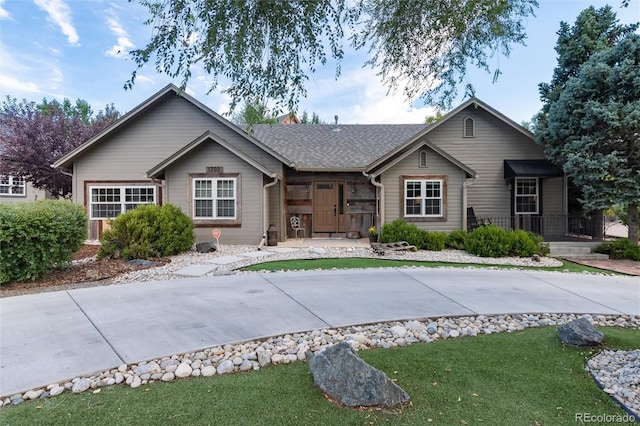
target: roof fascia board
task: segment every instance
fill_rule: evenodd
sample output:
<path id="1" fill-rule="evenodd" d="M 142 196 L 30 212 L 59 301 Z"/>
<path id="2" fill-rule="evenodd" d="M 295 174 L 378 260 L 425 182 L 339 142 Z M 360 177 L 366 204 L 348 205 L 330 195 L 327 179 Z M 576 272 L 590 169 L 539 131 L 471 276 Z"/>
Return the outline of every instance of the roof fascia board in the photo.
<path id="1" fill-rule="evenodd" d="M 113 124 L 95 136 L 62 157 L 52 164 L 54 168 L 70 166 L 77 156 L 81 154 L 110 133 L 124 125 L 128 122 L 140 112 L 158 101 L 170 92 L 172 92 L 188 101 L 232 130 L 259 147 L 273 157 L 286 164 L 290 164 L 290 161 L 271 149 L 251 135 L 241 129 L 190 95 L 171 83 L 139 105 Z"/>
<path id="2" fill-rule="evenodd" d="M 417 144 L 414 148 L 406 150 L 406 151 L 396 156 L 381 167 L 370 173 L 373 176 L 379 176 L 405 158 L 422 148 L 427 147 L 435 152 L 462 170 L 471 177 L 476 177 L 476 172 L 438 147 L 426 140 Z M 369 172 L 373 169 L 368 169 L 365 171 Z"/>
<path id="3" fill-rule="evenodd" d="M 158 175 L 165 169 L 175 162 L 183 157 L 195 148 L 208 140 L 211 140 L 228 150 L 258 170 L 272 178 L 276 177 L 278 173 L 275 173 L 260 163 L 248 156 L 226 141 L 214 133 L 208 131 L 194 140 L 159 164 L 154 167 L 147 172 L 147 177 L 154 178 Z"/>
<path id="4" fill-rule="evenodd" d="M 189 94 L 183 91 L 181 95 L 202 110 L 218 120 L 232 130 L 244 138 L 248 140 L 284 164 L 290 164 L 290 160 L 276 152 L 256 138 L 219 114 Z"/>
<path id="5" fill-rule="evenodd" d="M 171 92 L 178 94 L 178 89 L 174 84 L 170 84 L 130 111 L 114 123 L 106 128 L 96 135 L 60 158 L 51 165 L 55 168 L 70 166 L 77 156 L 78 156 L 88 149 L 101 139 L 127 123 L 140 112 L 156 102 Z"/>
<path id="6" fill-rule="evenodd" d="M 429 126 L 416 134 L 403 143 L 375 161 L 368 166 L 366 170 L 372 170 L 384 163 L 394 156 L 401 152 L 413 143 L 431 132 L 471 105 L 482 108 L 489 113 L 524 135 L 533 139 L 533 134 L 515 122 L 477 98 L 470 98 L 448 113 L 439 121 Z"/>
<path id="7" fill-rule="evenodd" d="M 361 168 L 312 168 L 292 167 L 298 172 L 327 172 L 334 173 L 332 172 L 340 173 L 349 172 L 360 173 L 365 169 Z"/>

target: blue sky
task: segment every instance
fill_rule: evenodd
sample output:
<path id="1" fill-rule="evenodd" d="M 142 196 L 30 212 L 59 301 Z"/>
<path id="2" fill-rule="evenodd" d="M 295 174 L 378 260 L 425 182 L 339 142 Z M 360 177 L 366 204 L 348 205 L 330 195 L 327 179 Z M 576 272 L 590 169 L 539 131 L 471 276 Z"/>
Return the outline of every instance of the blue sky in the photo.
<path id="1" fill-rule="evenodd" d="M 137 4 L 121 0 L 0 0 L 0 95 L 4 101 L 6 96 L 38 102 L 43 99 L 85 99 L 96 112 L 112 102 L 120 112 L 127 112 L 172 81 L 167 76 L 155 73 L 153 66 L 140 69 L 134 88 L 126 92 L 122 87 L 136 66 L 125 53 L 132 49 L 144 47 L 150 37 L 150 28 L 142 24 L 147 19 L 146 10 Z M 492 66 L 498 65 L 503 73 L 496 84 L 491 84 L 492 76 L 480 71 L 470 73 L 469 80 L 476 88 L 478 97 L 517 122 L 528 121 L 541 108 L 537 84 L 550 81 L 556 62 L 555 44 L 560 21 L 565 21 L 572 25 L 580 11 L 592 5 L 598 8 L 610 3 L 622 23 L 640 22 L 640 0 L 631 0 L 629 8 L 620 8 L 621 0 L 604 1 L 562 0 L 540 0 L 536 16 L 527 20 L 527 46 L 514 46 L 509 58 L 495 58 Z M 342 123 L 422 123 L 434 110 L 420 101 L 411 103 L 400 95 L 389 95 L 373 69 L 361 68 L 367 56 L 357 53 L 343 60 L 341 77 L 335 82 L 333 67 L 321 68 L 308 82 L 308 97 L 300 101 L 300 111 L 317 112 L 322 119 L 333 122 L 333 115 L 338 115 Z M 229 99 L 220 93 L 222 86 L 207 95 L 209 77 L 196 68 L 186 91 L 219 113 L 227 113 Z"/>

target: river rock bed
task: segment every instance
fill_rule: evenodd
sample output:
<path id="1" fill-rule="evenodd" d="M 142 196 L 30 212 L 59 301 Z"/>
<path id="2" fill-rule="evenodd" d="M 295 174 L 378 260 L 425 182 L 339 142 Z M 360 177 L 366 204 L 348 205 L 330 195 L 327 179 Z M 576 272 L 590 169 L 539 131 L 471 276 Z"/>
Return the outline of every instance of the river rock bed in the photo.
<path id="1" fill-rule="evenodd" d="M 284 249 L 273 247 L 264 247 L 260 250 L 266 254 L 261 257 L 246 257 L 231 263 L 220 265 L 211 262 L 218 257 L 236 256 L 241 258 L 244 253 L 257 253 L 256 246 L 240 245 L 223 245 L 219 251 L 208 253 L 198 253 L 193 251 L 171 257 L 171 262 L 161 266 L 131 272 L 112 279 L 112 284 L 122 284 L 134 282 L 144 282 L 176 279 L 185 277 L 174 273 L 181 269 L 194 264 L 210 264 L 214 269 L 204 276 L 223 275 L 254 272 L 242 272 L 236 270 L 253 264 L 272 261 L 302 259 L 337 258 L 373 258 L 391 260 L 406 260 L 495 265 L 509 265 L 515 268 L 524 266 L 543 267 L 558 267 L 563 265 L 558 259 L 549 257 L 531 258 L 506 257 L 498 258 L 482 258 L 460 250 L 452 250 L 432 251 L 420 250 L 415 252 L 405 251 L 391 251 L 382 256 L 375 253 L 371 248 L 355 247 L 335 247 L 329 248 L 317 247 Z"/>
<path id="2" fill-rule="evenodd" d="M 340 342 L 346 341 L 356 350 L 397 347 L 421 342 L 425 343 L 466 336 L 520 331 L 531 327 L 557 326 L 581 317 L 587 318 L 595 325 L 640 328 L 640 316 L 629 316 L 557 314 L 545 314 L 483 315 L 389 322 L 332 329 L 321 329 L 272 337 L 267 339 L 212 347 L 193 352 L 169 356 L 128 365 L 124 364 L 86 377 L 77 377 L 17 394 L 0 398 L 0 406 L 15 405 L 27 400 L 51 397 L 66 392 L 78 393 L 115 385 L 125 385 L 134 388 L 157 381 L 170 382 L 181 378 L 219 375 L 256 370 L 271 365 L 303 361 L 307 359 L 309 353 L 320 351 Z M 625 405 L 640 417 L 640 393 L 638 389 L 638 351 L 629 351 L 631 355 L 626 355 L 621 351 L 603 351 L 596 357 L 591 358 L 586 368 L 603 384 L 605 392 L 622 396 Z"/>
<path id="3" fill-rule="evenodd" d="M 603 391 L 611 396 L 633 413 L 636 419 L 640 420 L 640 350 L 632 350 L 628 351 L 620 350 L 615 351 L 611 350 L 604 350 L 589 359 L 587 363 L 587 368 L 590 372 Z"/>

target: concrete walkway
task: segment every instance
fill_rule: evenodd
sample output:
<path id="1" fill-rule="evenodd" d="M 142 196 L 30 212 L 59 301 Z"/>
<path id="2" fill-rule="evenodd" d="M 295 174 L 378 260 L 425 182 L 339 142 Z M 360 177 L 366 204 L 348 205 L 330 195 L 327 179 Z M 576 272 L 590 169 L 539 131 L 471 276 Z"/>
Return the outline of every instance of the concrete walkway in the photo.
<path id="1" fill-rule="evenodd" d="M 640 281 L 637 277 L 566 274 L 546 272 L 463 269 L 437 269 L 403 268 L 250 274 L 182 279 L 159 282 L 107 286 L 21 296 L 0 299 L 0 397 L 112 368 L 168 355 L 189 352 L 217 345 L 321 328 L 406 319 L 433 318 L 443 316 L 513 313 L 576 313 L 640 315 Z"/>

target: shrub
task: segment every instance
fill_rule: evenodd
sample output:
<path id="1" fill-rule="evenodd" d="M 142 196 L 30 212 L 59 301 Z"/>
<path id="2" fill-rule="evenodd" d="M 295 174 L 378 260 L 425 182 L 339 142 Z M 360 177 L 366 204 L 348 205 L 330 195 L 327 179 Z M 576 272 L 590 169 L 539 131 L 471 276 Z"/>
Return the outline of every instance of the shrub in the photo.
<path id="1" fill-rule="evenodd" d="M 535 234 L 522 230 L 516 230 L 508 232 L 510 240 L 510 246 L 509 254 L 513 256 L 522 257 L 529 257 L 540 253 L 540 246 L 542 243 L 542 238 Z"/>
<path id="2" fill-rule="evenodd" d="M 601 253 L 608 254 L 611 259 L 627 259 L 640 261 L 640 247 L 628 239 L 621 239 L 608 242 L 606 242 L 598 246 L 595 250 L 596 252 Z"/>
<path id="3" fill-rule="evenodd" d="M 148 204 L 150 205 L 142 205 L 119 216 L 111 222 L 111 229 L 104 232 L 101 239 L 100 258 L 109 257 L 129 259 L 137 258 L 144 259 L 173 255 L 189 250 L 195 241 L 193 230 L 193 222 L 177 207 L 170 204 L 160 206 Z"/>
<path id="4" fill-rule="evenodd" d="M 74 252 L 81 246 L 87 236 L 87 218 L 82 206 L 64 200 L 45 200 L 36 202 L 22 203 L 0 204 L 0 268 L 0 284 L 14 280 L 22 281 L 36 278 L 47 272 L 56 266 L 70 261 Z"/>
<path id="5" fill-rule="evenodd" d="M 465 241 L 468 233 L 464 230 L 457 230 L 453 231 L 446 236 L 445 247 L 452 249 L 463 250 L 466 248 Z"/>
<path id="6" fill-rule="evenodd" d="M 423 246 L 425 237 L 424 231 L 420 230 L 415 224 L 408 223 L 401 219 L 395 219 L 393 222 L 383 225 L 380 238 L 381 242 L 385 243 L 389 242 L 406 241 L 410 244 L 420 248 Z"/>
<path id="7" fill-rule="evenodd" d="M 445 243 L 447 235 L 443 232 L 438 232 L 422 231 L 424 235 L 423 243 L 420 248 L 424 250 L 437 251 L 442 251 L 445 247 Z"/>
<path id="8" fill-rule="evenodd" d="M 502 257 L 509 254 L 511 246 L 511 242 L 507 231 L 494 225 L 489 225 L 476 228 L 466 236 L 466 249 L 469 253 L 477 255 L 481 257 Z"/>
<path id="9" fill-rule="evenodd" d="M 522 230 L 513 230 L 507 231 L 490 224 L 489 226 L 480 227 L 469 233 L 466 239 L 466 250 L 470 253 L 483 257 L 497 257 L 508 256 L 529 257 L 536 254 L 545 255 L 549 253 L 548 245 L 544 243 L 542 237 L 533 233 Z"/>

